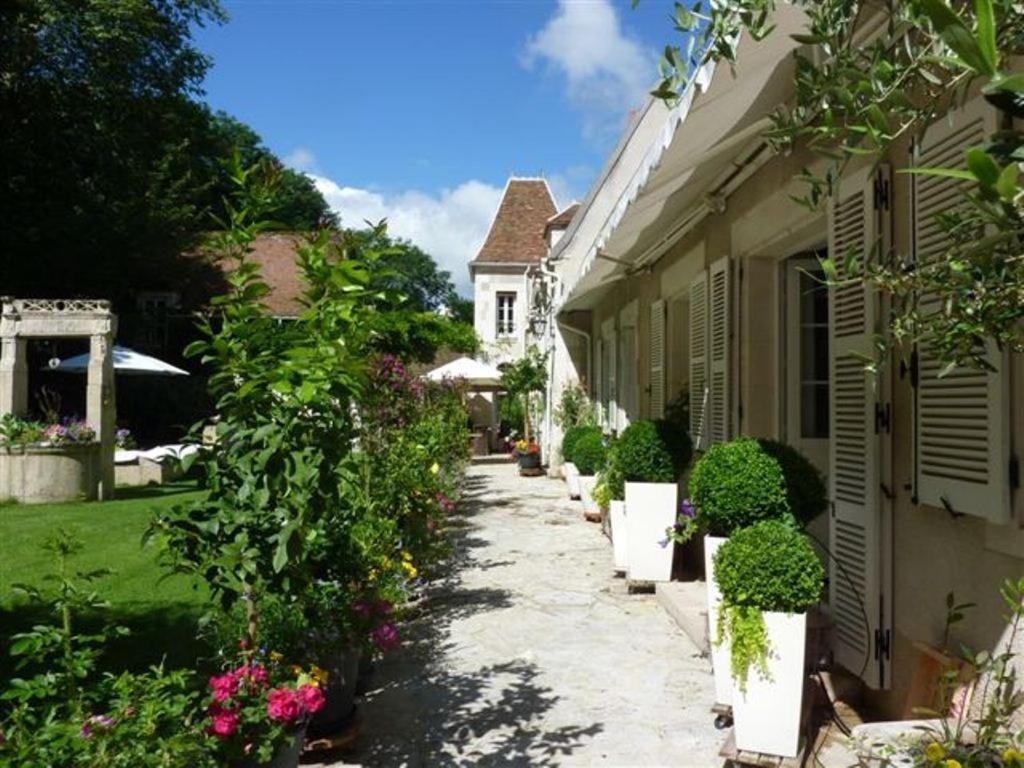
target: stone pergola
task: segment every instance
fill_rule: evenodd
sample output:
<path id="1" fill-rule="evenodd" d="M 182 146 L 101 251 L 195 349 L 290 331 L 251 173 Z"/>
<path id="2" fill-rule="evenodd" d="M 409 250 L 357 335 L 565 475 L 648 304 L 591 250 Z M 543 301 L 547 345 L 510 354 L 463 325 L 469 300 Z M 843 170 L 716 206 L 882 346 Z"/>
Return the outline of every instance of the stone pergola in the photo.
<path id="1" fill-rule="evenodd" d="M 114 456 L 116 415 L 114 374 L 112 350 L 118 320 L 111 311 L 109 302 L 104 300 L 18 299 L 3 296 L 0 317 L 0 414 L 11 413 L 22 416 L 28 411 L 28 374 L 26 348 L 28 339 L 85 337 L 90 339 L 90 354 L 87 377 L 86 422 L 96 433 L 100 446 L 100 462 L 101 470 L 98 494 L 100 499 L 111 499 L 114 494 Z"/>

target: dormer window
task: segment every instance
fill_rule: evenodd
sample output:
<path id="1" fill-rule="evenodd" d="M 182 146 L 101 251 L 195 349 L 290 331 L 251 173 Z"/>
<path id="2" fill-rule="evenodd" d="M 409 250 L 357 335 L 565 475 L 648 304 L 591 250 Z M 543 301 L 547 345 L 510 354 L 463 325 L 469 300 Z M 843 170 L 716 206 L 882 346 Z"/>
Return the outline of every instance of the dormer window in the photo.
<path id="1" fill-rule="evenodd" d="M 515 335 L 515 318 L 514 313 L 516 297 L 516 292 L 499 292 L 497 295 L 497 333 L 498 337 Z"/>

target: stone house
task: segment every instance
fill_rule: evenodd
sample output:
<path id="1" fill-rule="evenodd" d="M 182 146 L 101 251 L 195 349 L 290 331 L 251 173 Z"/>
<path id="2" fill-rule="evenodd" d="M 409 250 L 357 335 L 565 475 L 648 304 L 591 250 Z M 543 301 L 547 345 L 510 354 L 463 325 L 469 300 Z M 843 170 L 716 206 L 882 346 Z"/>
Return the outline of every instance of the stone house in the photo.
<path id="1" fill-rule="evenodd" d="M 833 624 L 833 660 L 860 680 L 869 699 L 883 714 L 905 714 L 921 647 L 941 644 L 948 592 L 976 605 L 956 639 L 976 649 L 991 648 L 1004 627 L 999 585 L 1024 569 L 1024 519 L 1016 468 L 1024 427 L 1024 373 L 1019 355 L 997 355 L 995 374 L 963 369 L 941 380 L 927 349 L 917 349 L 908 362 L 894 353 L 877 376 L 865 372 L 862 354 L 872 355 L 872 335 L 885 319 L 884 301 L 859 284 L 831 291 L 815 279 L 820 255 L 868 249 L 877 241 L 921 258 L 942 251 L 943 242 L 932 216 L 950 201 L 951 180 L 896 173 L 911 164 L 956 164 L 997 117 L 980 97 L 890 153 L 877 169 L 857 164 L 845 175 L 827 210 L 811 211 L 793 201 L 805 190 L 799 174 L 820 161 L 805 149 L 777 155 L 762 138 L 770 112 L 793 96 L 792 34 L 803 28 L 799 10 L 780 4 L 776 31 L 762 42 L 742 40 L 736 67 L 707 65 L 696 72 L 677 105 L 651 101 L 636 117 L 567 229 L 545 258 L 557 298 L 546 346 L 553 351 L 550 402 L 571 382 L 585 382 L 610 434 L 639 418 L 659 418 L 674 396 L 688 398 L 692 434 L 699 448 L 740 435 L 780 439 L 803 451 L 829 479 L 830 511 L 812 530 L 828 547 L 829 592 L 826 607 Z M 558 428 L 547 424 L 545 452 L 557 460 Z"/>

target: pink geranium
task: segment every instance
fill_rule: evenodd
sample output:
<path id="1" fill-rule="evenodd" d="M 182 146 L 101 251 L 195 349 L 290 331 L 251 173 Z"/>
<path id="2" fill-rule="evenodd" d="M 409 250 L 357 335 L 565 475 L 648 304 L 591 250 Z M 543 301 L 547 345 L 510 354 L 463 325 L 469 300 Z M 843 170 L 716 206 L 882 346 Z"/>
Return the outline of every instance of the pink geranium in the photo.
<path id="1" fill-rule="evenodd" d="M 295 723 L 304 713 L 303 703 L 297 691 L 291 688 L 278 688 L 269 692 L 267 699 L 267 713 L 271 719 L 288 724 Z"/>
<path id="2" fill-rule="evenodd" d="M 209 687 L 213 695 L 214 701 L 223 703 L 228 700 L 237 693 L 239 684 L 239 678 L 233 673 L 227 673 L 222 675 L 209 678 Z"/>
<path id="3" fill-rule="evenodd" d="M 399 635 L 394 625 L 389 622 L 385 622 L 373 630 L 371 634 L 371 640 L 381 650 L 386 651 L 395 647 L 399 642 Z"/>
<path id="4" fill-rule="evenodd" d="M 221 739 L 225 739 L 232 736 L 237 732 L 239 723 L 239 715 L 236 711 L 224 708 L 215 705 L 210 708 L 211 724 L 208 728 L 209 733 Z"/>
<path id="5" fill-rule="evenodd" d="M 319 686 L 308 684 L 300 686 L 297 690 L 298 696 L 307 714 L 314 714 L 320 711 L 323 707 L 325 703 L 325 697 Z"/>

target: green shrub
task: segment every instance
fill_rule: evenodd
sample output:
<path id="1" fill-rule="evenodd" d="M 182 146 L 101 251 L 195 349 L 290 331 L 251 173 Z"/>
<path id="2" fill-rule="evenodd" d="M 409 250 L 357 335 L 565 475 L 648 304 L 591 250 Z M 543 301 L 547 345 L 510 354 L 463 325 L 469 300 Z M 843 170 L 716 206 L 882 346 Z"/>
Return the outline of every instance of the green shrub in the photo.
<path id="1" fill-rule="evenodd" d="M 806 525 L 825 511 L 827 506 L 827 491 L 824 479 L 815 466 L 801 453 L 791 446 L 774 440 L 759 439 L 758 443 L 764 451 L 778 462 L 782 471 L 787 491 L 787 500 L 792 514 L 801 525 Z"/>
<path id="2" fill-rule="evenodd" d="M 597 474 L 605 465 L 607 451 L 602 434 L 598 431 L 591 431 L 579 438 L 574 447 L 575 464 L 580 474 L 588 476 Z"/>
<path id="3" fill-rule="evenodd" d="M 699 525 L 711 535 L 728 537 L 737 530 L 763 520 L 783 518 L 789 514 L 785 480 L 779 463 L 751 438 L 740 438 L 729 442 L 713 445 L 696 464 L 691 475 L 689 485 L 690 499 L 697 511 Z"/>
<path id="4" fill-rule="evenodd" d="M 625 429 L 617 442 L 615 452 L 615 463 L 621 474 L 624 482 L 653 482 L 668 483 L 675 482 L 692 457 L 692 446 L 688 435 L 667 421 L 655 421 L 645 420 L 636 422 Z"/>
<path id="5" fill-rule="evenodd" d="M 734 532 L 714 555 L 714 575 L 722 595 L 722 608 L 720 612 L 716 642 L 720 644 L 727 635 L 731 640 L 731 667 L 733 675 L 744 691 L 750 665 L 755 665 L 765 674 L 770 647 L 765 632 L 762 611 L 802 613 L 820 601 L 824 579 L 824 570 L 807 537 L 790 522 L 777 520 L 766 520 Z"/>
<path id="6" fill-rule="evenodd" d="M 602 435 L 601 429 L 594 425 L 589 425 L 584 424 L 573 426 L 566 430 L 563 438 L 561 450 L 564 462 L 576 463 L 575 456 L 575 447 L 579 440 L 586 435 L 593 434 Z"/>

